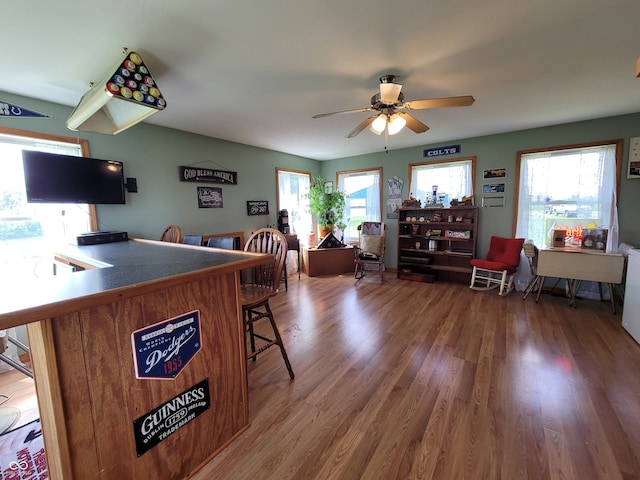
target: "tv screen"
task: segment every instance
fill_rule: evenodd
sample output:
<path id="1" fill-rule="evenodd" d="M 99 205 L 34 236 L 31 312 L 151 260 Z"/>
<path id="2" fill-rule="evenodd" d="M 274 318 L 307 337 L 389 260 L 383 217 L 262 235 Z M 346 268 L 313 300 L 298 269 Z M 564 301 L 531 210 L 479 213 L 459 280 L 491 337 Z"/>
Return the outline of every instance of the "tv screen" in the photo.
<path id="1" fill-rule="evenodd" d="M 122 162 L 24 150 L 22 153 L 26 187 L 27 201 L 34 203 L 76 203 L 99 204 L 125 204 L 125 189 L 123 167 Z"/>

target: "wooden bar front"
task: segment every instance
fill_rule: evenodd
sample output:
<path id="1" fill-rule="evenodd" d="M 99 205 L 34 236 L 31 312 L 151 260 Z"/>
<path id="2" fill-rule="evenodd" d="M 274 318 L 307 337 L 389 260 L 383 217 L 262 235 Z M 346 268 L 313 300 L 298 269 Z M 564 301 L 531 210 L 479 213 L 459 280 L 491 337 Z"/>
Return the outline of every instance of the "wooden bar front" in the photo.
<path id="1" fill-rule="evenodd" d="M 38 305 L 33 312 L 24 311 L 26 320 L 40 318 L 27 324 L 50 479 L 100 479 L 131 478 L 172 479 L 185 478 L 197 470 L 248 426 L 248 409 L 244 337 L 239 300 L 239 266 L 265 262 L 261 255 L 253 257 L 238 252 L 224 255 L 236 255 L 235 261 L 92 294 L 49 305 Z M 139 329 L 195 310 L 200 312 L 202 347 L 174 380 L 136 379 L 132 347 L 132 333 Z M 210 407 L 145 453 L 137 455 L 133 427 L 133 421 L 206 379 L 209 385 Z M 73 273 L 74 276 L 100 274 L 93 271 Z M 0 314 L 0 320 L 12 319 L 14 313 Z M 51 317 L 39 318 L 47 309 L 53 313 Z"/>

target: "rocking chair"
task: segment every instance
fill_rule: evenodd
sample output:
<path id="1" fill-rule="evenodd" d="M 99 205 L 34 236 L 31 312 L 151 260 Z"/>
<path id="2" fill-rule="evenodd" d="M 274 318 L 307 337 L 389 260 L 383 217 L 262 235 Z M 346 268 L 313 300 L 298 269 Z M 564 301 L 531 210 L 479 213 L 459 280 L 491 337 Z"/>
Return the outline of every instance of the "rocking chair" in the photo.
<path id="1" fill-rule="evenodd" d="M 513 288 L 513 277 L 520 263 L 520 254 L 524 242 L 524 238 L 505 238 L 493 236 L 491 238 L 489 251 L 486 259 L 474 259 L 470 262 L 473 268 L 470 288 L 481 291 L 491 290 L 500 287 L 499 295 L 507 295 Z"/>

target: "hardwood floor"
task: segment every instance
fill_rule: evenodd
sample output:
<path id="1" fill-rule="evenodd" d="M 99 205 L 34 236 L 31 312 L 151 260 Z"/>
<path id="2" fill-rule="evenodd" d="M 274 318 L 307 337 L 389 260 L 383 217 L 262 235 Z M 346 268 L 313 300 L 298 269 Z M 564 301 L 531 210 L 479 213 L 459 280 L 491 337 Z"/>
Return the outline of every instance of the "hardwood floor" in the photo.
<path id="1" fill-rule="evenodd" d="M 377 275 L 368 275 L 357 284 L 351 276 L 304 278 L 289 282 L 289 290 L 277 296 L 272 303 L 297 378 L 291 383 L 278 350 L 272 349 L 249 365 L 250 428 L 191 478 L 198 479 L 470 479 L 603 479 L 640 479 L 640 346 L 621 328 L 621 314 L 613 315 L 609 304 L 579 299 L 577 309 L 569 308 L 567 299 L 543 295 L 538 305 L 532 297 L 524 301 L 517 291 L 502 299 L 496 292 L 476 292 L 461 284 L 443 283 L 424 284 L 398 280 L 390 271 L 381 285 Z"/>
<path id="2" fill-rule="evenodd" d="M 621 314 L 613 315 L 609 303 L 578 299 L 578 309 L 569 308 L 567 299 L 543 295 L 538 305 L 531 296 L 524 302 L 517 291 L 502 299 L 496 292 L 476 292 L 464 285 L 445 282 L 429 284 L 398 280 L 388 271 L 382 285 L 374 273 L 356 283 L 350 275 L 295 279 L 271 302 L 297 378 L 291 383 L 278 349 L 271 349 L 249 364 L 249 391 L 251 427 L 191 478 L 198 480 L 335 479 L 433 479 L 628 480 L 640 478 L 640 348 L 621 326 Z M 24 386 L 29 379 L 14 371 L 14 379 Z M 12 400 L 20 403 L 22 394 L 12 393 Z"/>
<path id="3" fill-rule="evenodd" d="M 33 380 L 17 370 L 2 364 L 2 373 L 0 373 L 0 401 L 1 407 L 10 407 L 20 409 L 20 417 L 12 429 L 19 427 L 39 418 L 39 414 L 36 396 L 35 395 L 35 386 Z M 28 362 L 26 367 L 31 368 Z"/>

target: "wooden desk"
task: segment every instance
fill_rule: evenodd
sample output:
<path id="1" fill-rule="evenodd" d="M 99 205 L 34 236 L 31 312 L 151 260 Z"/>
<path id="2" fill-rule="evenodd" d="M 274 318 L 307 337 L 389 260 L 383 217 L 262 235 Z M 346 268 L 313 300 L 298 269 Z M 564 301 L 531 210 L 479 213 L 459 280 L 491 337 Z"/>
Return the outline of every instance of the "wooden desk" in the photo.
<path id="1" fill-rule="evenodd" d="M 248 427 L 248 403 L 244 333 L 239 302 L 239 270 L 270 261 L 268 255 L 203 248 L 188 245 L 139 240 L 108 244 L 66 248 L 55 256 L 60 260 L 82 266 L 87 270 L 56 278 L 37 280 L 21 285 L 16 282 L 3 284 L 3 300 L 0 304 L 0 329 L 27 323 L 35 381 L 49 473 L 51 480 L 70 479 L 159 478 L 170 480 L 187 478 Z M 132 346 L 133 332 L 198 310 L 200 321 L 200 348 L 173 379 L 136 378 L 135 357 L 142 358 Z M 141 455 L 134 439 L 134 423 L 159 407 L 167 411 L 174 408 L 176 422 L 189 416 L 191 404 L 176 411 L 173 399 L 183 403 L 202 392 L 203 381 L 209 385 L 209 407 Z M 148 342 L 158 341 L 160 345 L 150 346 L 147 355 L 172 348 L 172 358 L 179 361 L 186 338 L 173 336 L 172 347 L 161 342 L 164 338 L 154 334 Z"/>
<path id="2" fill-rule="evenodd" d="M 615 314 L 615 304 L 613 290 L 613 284 L 621 284 L 625 260 L 623 255 L 615 253 L 606 253 L 598 251 L 566 247 L 568 248 L 551 248 L 539 250 L 537 274 L 541 279 L 541 286 L 546 277 L 553 277 L 567 280 L 570 297 L 570 304 L 575 307 L 575 295 L 581 281 L 593 281 L 608 284 L 612 308 Z M 539 300 L 541 289 L 540 287 L 535 302 Z"/>
<path id="3" fill-rule="evenodd" d="M 303 264 L 305 272 L 310 276 L 328 275 L 353 272 L 354 270 L 354 250 L 352 246 L 337 248 L 323 248 L 319 249 L 315 248 L 309 249 L 303 248 Z"/>

